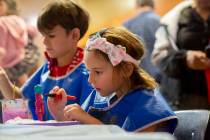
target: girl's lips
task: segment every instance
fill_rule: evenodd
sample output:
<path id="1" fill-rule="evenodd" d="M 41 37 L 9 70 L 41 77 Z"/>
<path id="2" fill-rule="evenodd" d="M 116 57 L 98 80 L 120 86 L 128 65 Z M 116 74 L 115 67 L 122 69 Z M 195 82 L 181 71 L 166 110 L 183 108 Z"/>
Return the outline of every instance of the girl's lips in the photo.
<path id="1" fill-rule="evenodd" d="M 98 88 L 94 88 L 98 91 L 102 90 L 99 88 Z"/>

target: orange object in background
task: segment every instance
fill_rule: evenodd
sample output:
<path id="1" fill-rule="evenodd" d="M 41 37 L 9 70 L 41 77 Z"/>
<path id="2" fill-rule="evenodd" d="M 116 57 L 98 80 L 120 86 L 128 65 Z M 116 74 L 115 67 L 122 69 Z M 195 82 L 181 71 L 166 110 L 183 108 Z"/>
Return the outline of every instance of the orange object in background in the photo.
<path id="1" fill-rule="evenodd" d="M 131 2 L 131 0 L 127 1 L 123 1 L 126 3 L 124 6 L 129 6 L 128 8 L 122 8 L 123 5 L 119 3 L 118 4 L 119 0 L 100 0 L 100 2 L 96 2 L 96 0 L 92 0 L 87 3 L 85 2 L 83 3 L 86 8 L 92 16 L 91 19 L 91 21 L 89 29 L 84 38 L 80 41 L 79 45 L 82 47 L 84 47 L 89 34 L 90 34 L 100 29 L 101 28 L 114 26 L 118 26 L 122 25 L 122 22 L 131 17 L 135 15 L 137 12 L 135 8 L 135 1 L 137 0 L 134 0 Z M 162 16 L 166 13 L 177 4 L 183 0 L 154 0 L 155 2 L 155 11 L 156 11 L 158 15 Z M 104 11 L 102 10 L 104 9 L 98 9 L 101 7 L 106 7 L 106 5 L 111 5 L 108 10 Z M 129 2 L 134 4 L 131 6 L 127 3 Z M 98 11 L 97 13 L 96 15 L 96 11 Z"/>
<path id="2" fill-rule="evenodd" d="M 123 21 L 124 21 L 135 14 L 136 14 L 135 5 L 135 1 L 137 0 L 122 0 L 110 0 L 74 0 L 75 2 L 79 4 L 83 7 L 89 12 L 91 19 L 89 29 L 82 40 L 80 41 L 79 46 L 83 48 L 84 47 L 88 37 L 88 35 L 100 29 L 101 28 L 121 25 Z M 35 20 L 37 15 L 40 11 L 42 6 L 52 0 L 30 0 L 32 1 L 26 0 L 17 0 L 17 2 L 19 6 L 20 11 L 20 15 L 26 19 L 34 24 L 36 24 L 36 20 Z M 183 0 L 154 0 L 156 5 L 156 12 L 161 16 L 163 15 L 172 8 L 178 3 L 182 1 Z M 40 48 L 42 51 L 43 46 L 40 35 L 36 38 L 35 42 Z"/>
<path id="3" fill-rule="evenodd" d="M 157 14 L 158 12 L 158 15 L 162 16 L 177 4 L 182 1 L 184 0 L 154 0 L 156 5 L 156 9 L 155 7 Z"/>

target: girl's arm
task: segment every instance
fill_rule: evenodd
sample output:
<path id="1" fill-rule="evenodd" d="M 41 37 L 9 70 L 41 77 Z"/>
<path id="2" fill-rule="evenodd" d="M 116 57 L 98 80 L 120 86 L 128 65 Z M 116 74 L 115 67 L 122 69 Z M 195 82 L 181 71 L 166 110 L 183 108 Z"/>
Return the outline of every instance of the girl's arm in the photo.
<path id="1" fill-rule="evenodd" d="M 138 132 L 155 132 L 158 127 L 158 125 L 153 125 L 140 131 Z"/>
<path id="2" fill-rule="evenodd" d="M 11 82 L 8 77 L 4 69 L 0 67 L 0 89 L 2 94 L 4 98 L 9 99 L 14 99 L 23 97 L 20 95 L 22 95 L 20 90 L 19 88 L 14 85 L 16 84 L 11 83 Z"/>
<path id="3" fill-rule="evenodd" d="M 165 122 L 161 122 L 157 124 L 155 124 L 140 131 L 137 132 L 166 132 L 164 131 L 165 129 L 162 130 L 162 131 L 157 128 L 163 128 L 167 125 L 167 121 L 163 121 Z"/>
<path id="4" fill-rule="evenodd" d="M 66 119 L 64 115 L 64 112 L 63 111 L 65 106 L 67 102 L 67 95 L 64 89 L 63 88 L 59 88 L 58 86 L 54 87 L 50 92 L 51 93 L 59 95 L 61 95 L 61 99 L 54 98 L 50 97 L 48 97 L 48 107 L 49 111 L 55 120 L 60 121 L 65 121 Z"/>
<path id="5" fill-rule="evenodd" d="M 73 104 L 69 105 L 66 106 L 67 100 L 67 95 L 64 89 L 56 86 L 49 92 L 55 94 L 63 96 L 61 97 L 63 98 L 58 100 L 58 99 L 50 97 L 48 97 L 48 108 L 51 114 L 55 120 L 60 121 L 71 121 L 75 120 L 81 122 L 79 123 L 88 124 L 102 124 L 102 122 L 95 118 L 90 115 L 81 108 L 82 107 L 77 104 Z"/>
<path id="6" fill-rule="evenodd" d="M 80 105 L 76 104 L 71 104 L 73 105 L 69 105 L 65 107 L 64 111 L 64 115 L 67 121 L 68 120 L 74 120 L 78 121 L 83 124 L 104 124 L 99 120 L 90 115 L 82 109 Z"/>

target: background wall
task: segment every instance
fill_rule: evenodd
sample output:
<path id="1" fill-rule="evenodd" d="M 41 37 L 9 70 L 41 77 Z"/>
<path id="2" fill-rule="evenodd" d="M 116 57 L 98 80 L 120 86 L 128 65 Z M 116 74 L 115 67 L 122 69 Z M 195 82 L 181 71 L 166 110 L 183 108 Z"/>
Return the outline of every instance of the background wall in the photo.
<path id="1" fill-rule="evenodd" d="M 85 37 L 81 40 L 80 45 L 80 46 L 84 46 L 86 39 L 87 41 L 88 34 L 89 34 L 103 27 L 116 26 L 121 25 L 122 22 L 135 14 L 135 0 L 74 0 L 75 2 L 79 4 L 87 10 L 90 14 L 91 20 L 89 29 Z M 54 0 L 17 0 L 18 6 L 20 10 L 20 14 L 28 23 L 33 25 L 36 26 L 36 22 L 37 16 L 43 6 L 47 3 Z M 163 15 L 169 10 L 182 0 L 155 0 L 156 6 L 156 11 L 159 15 Z M 42 39 L 40 33 L 35 40 L 35 43 L 39 45 L 41 50 L 43 49 Z"/>

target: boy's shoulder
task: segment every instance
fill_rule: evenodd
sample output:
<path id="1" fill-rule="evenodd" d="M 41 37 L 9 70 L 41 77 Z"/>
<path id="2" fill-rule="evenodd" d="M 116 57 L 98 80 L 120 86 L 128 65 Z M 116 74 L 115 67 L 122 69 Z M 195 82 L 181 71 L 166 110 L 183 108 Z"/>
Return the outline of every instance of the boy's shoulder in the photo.
<path id="1" fill-rule="evenodd" d="M 74 71 L 79 72 L 83 75 L 88 75 L 88 71 L 87 70 L 84 63 L 82 62 L 83 63 L 79 64 L 77 68 L 74 69 L 76 70 Z"/>

